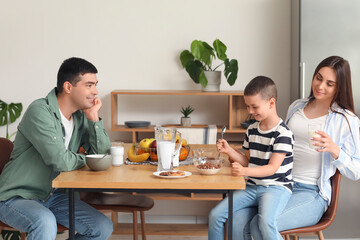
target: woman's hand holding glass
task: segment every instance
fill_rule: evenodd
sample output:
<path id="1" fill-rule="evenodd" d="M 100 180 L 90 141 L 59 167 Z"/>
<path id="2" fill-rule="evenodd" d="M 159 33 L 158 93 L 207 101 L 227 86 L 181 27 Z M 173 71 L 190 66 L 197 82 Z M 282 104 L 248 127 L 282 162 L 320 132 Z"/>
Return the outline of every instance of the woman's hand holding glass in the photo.
<path id="1" fill-rule="evenodd" d="M 317 148 L 316 151 L 321 152 L 329 152 L 334 159 L 336 159 L 339 157 L 340 151 L 340 147 L 336 145 L 330 137 L 329 135 L 322 131 L 319 130 L 315 132 L 321 137 L 313 137 L 312 140 L 314 140 L 314 146 L 317 146 L 321 148 Z"/>

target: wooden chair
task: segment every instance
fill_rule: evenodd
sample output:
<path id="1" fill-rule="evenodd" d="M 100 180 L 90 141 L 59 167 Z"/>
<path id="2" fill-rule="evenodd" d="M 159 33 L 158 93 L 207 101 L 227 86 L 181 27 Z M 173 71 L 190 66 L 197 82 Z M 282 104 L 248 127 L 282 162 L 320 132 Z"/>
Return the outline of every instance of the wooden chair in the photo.
<path id="1" fill-rule="evenodd" d="M 6 163 L 9 162 L 11 153 L 14 147 L 14 143 L 9 140 L 5 138 L 0 137 L 0 175 Z M 1 234 L 2 230 L 20 231 L 11 227 L 4 223 L 0 221 L 0 232 Z M 58 232 L 62 232 L 69 229 L 59 224 L 58 225 Z M 21 233 L 21 240 L 25 240 L 26 236 L 26 234 L 22 232 Z"/>
<path id="2" fill-rule="evenodd" d="M 137 213 L 140 212 L 141 220 L 141 226 L 142 240 L 146 240 L 145 225 L 145 220 L 144 211 L 150 210 L 154 205 L 154 201 L 149 197 L 141 195 L 135 195 L 123 193 L 115 193 L 93 192 L 80 192 L 80 199 L 85 202 L 89 204 L 95 208 L 101 211 L 110 211 L 112 215 L 112 220 L 114 224 L 114 230 L 118 222 L 117 212 L 132 212 L 133 216 L 133 239 L 138 240 L 137 221 Z"/>
<path id="3" fill-rule="evenodd" d="M 331 202 L 329 207 L 320 220 L 317 224 L 312 226 L 304 227 L 282 231 L 280 233 L 284 238 L 286 240 L 290 240 L 290 236 L 292 236 L 294 240 L 298 240 L 298 236 L 317 235 L 320 240 L 324 240 L 324 237 L 322 231 L 330 226 L 334 220 L 336 213 L 338 204 L 340 184 L 341 176 L 340 172 L 337 169 L 336 172 L 331 178 L 332 191 Z"/>

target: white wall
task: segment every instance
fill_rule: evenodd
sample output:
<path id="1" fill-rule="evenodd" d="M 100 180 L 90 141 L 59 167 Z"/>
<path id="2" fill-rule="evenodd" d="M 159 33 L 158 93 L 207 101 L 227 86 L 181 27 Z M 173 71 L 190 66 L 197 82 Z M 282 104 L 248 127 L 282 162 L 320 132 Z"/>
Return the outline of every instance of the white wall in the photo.
<path id="1" fill-rule="evenodd" d="M 195 85 L 181 67 L 179 57 L 181 51 L 189 48 L 192 40 L 197 39 L 211 42 L 218 37 L 227 45 L 229 57 L 237 59 L 239 63 L 239 71 L 237 83 L 231 87 L 223 80 L 221 90 L 243 90 L 246 84 L 256 75 L 267 75 L 277 83 L 279 90 L 279 114 L 284 117 L 290 101 L 289 91 L 290 87 L 290 1 L 286 0 L 152 0 L 119 0 L 97 1 L 82 0 L 74 1 L 67 0 L 57 1 L 35 0 L 30 1 L 12 0 L 0 0 L 0 98 L 6 102 L 22 102 L 25 109 L 36 98 L 43 97 L 55 86 L 57 70 L 64 59 L 73 56 L 82 57 L 92 62 L 98 69 L 99 86 L 100 96 L 104 105 L 101 111 L 106 129 L 110 129 L 110 92 L 115 89 L 200 89 L 200 85 Z M 177 110 L 171 121 L 177 122 L 181 116 Z M 193 115 L 198 123 L 208 121 L 197 116 L 195 111 Z M 112 139 L 121 138 L 120 133 L 109 133 Z M 206 104 L 200 102 L 197 107 L 199 113 Z M 0 136 L 4 136 L 5 128 L 0 126 Z M 17 124 L 11 124 L 10 132 L 15 131 Z M 125 119 L 132 120 L 137 116 L 127 115 Z M 155 119 L 159 115 L 154 113 L 148 118 Z M 178 110 L 182 103 L 178 102 Z"/>
<path id="2" fill-rule="evenodd" d="M 0 99 L 6 102 L 22 102 L 25 110 L 35 98 L 44 97 L 55 85 L 58 68 L 64 59 L 73 56 L 85 58 L 94 64 L 99 70 L 99 95 L 104 104 L 101 112 L 105 125 L 113 140 L 122 137 L 119 133 L 110 133 L 110 92 L 115 89 L 151 89 L 155 90 L 192 89 L 200 89 L 200 85 L 195 85 L 181 67 L 179 57 L 181 50 L 189 48 L 192 40 L 197 39 L 211 42 L 218 37 L 228 46 L 228 57 L 237 59 L 239 63 L 238 81 L 230 88 L 224 80 L 221 86 L 222 90 L 243 90 L 246 84 L 256 75 L 265 75 L 271 77 L 278 86 L 279 92 L 278 111 L 283 118 L 290 102 L 290 63 L 291 57 L 290 10 L 291 1 L 285 0 L 119 0 L 96 1 L 84 0 L 71 1 L 67 0 L 56 1 L 36 0 L 29 1 L 11 0 L 0 0 Z M 197 204 L 197 215 L 206 215 L 214 202 Z M 186 209 L 173 214 L 190 215 L 194 205 L 179 202 L 179 209 Z M 162 215 L 173 207 L 163 208 L 158 204 L 153 211 L 153 215 Z M 198 123 L 210 121 L 205 117 L 197 117 L 195 111 L 193 115 Z M 197 104 L 197 111 L 208 108 L 207 104 L 202 102 Z M 175 113 L 169 121 L 178 121 L 180 113 Z M 15 132 L 18 121 L 10 126 L 10 132 Z M 159 113 L 154 112 L 148 119 L 158 119 Z M 125 114 L 125 119 L 132 120 L 138 116 Z M 178 100 L 178 110 L 187 100 Z M 5 127 L 0 127 L 0 136 L 5 136 Z M 151 107 L 154 103 L 143 103 Z M 221 104 L 212 108 L 221 108 Z"/>

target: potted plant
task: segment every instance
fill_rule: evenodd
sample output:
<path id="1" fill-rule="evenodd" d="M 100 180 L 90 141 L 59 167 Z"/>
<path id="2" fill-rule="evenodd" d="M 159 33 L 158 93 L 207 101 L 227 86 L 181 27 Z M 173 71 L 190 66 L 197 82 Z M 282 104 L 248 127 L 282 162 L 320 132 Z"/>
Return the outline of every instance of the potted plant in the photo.
<path id="1" fill-rule="evenodd" d="M 181 63 L 188 73 L 191 79 L 196 83 L 200 83 L 202 86 L 204 91 L 220 91 L 220 86 L 221 72 L 215 70 L 222 65 L 224 65 L 224 74 L 230 86 L 234 85 L 237 78 L 238 68 L 238 63 L 236 59 L 229 60 L 226 54 L 227 46 L 218 39 L 213 42 L 213 48 L 207 43 L 203 41 L 198 40 L 194 40 L 191 44 L 191 50 L 185 50 L 181 52 L 180 57 Z M 212 65 L 213 61 L 217 58 L 222 61 L 219 65 L 213 68 Z"/>
<path id="2" fill-rule="evenodd" d="M 15 132 L 10 135 L 9 136 L 8 129 L 8 125 L 11 123 L 15 122 L 20 116 L 23 108 L 21 103 L 12 103 L 8 104 L 1 100 L 0 101 L 0 126 L 5 126 L 6 124 L 6 138 L 9 139 L 14 135 L 17 133 Z"/>
<path id="3" fill-rule="evenodd" d="M 191 125 L 191 118 L 189 116 L 194 110 L 189 104 L 185 109 L 183 106 L 180 112 L 184 115 L 181 118 L 181 125 L 185 127 L 190 127 Z"/>
<path id="4" fill-rule="evenodd" d="M 17 133 L 15 132 L 10 135 L 9 136 L 8 130 L 8 126 L 9 124 L 14 122 L 20 117 L 22 110 L 22 104 L 20 103 L 12 103 L 8 104 L 1 100 L 0 101 L 0 126 L 5 126 L 6 124 L 6 138 L 9 139 L 14 135 Z M 21 239 L 21 234 L 19 231 L 3 230 L 1 232 L 1 237 L 5 240 L 14 240 Z"/>

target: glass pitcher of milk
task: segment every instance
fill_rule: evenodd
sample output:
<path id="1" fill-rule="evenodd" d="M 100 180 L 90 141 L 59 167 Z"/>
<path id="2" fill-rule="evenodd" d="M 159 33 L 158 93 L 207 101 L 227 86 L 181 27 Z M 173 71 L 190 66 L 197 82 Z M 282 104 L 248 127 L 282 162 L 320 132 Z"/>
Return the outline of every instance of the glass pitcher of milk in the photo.
<path id="1" fill-rule="evenodd" d="M 174 164 L 174 159 L 177 154 L 178 156 L 181 146 L 181 144 L 177 144 L 176 143 L 176 136 L 179 135 L 179 142 L 181 143 L 182 141 L 182 137 L 180 132 L 178 132 L 176 128 L 160 127 L 155 127 L 155 137 L 157 145 L 158 164 L 157 171 L 166 171 L 173 170 Z"/>

